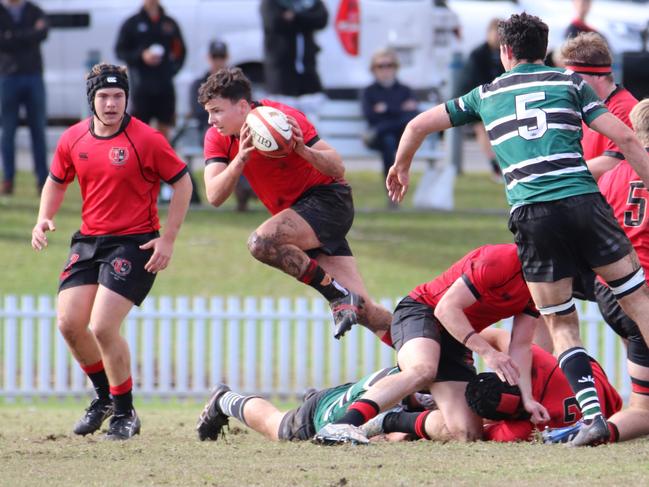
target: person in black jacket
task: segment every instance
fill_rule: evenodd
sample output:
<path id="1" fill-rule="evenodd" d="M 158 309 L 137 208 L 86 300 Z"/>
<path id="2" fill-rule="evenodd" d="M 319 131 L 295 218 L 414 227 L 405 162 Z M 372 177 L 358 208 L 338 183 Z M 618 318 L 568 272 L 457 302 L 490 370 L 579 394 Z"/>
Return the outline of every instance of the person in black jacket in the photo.
<path id="1" fill-rule="evenodd" d="M 407 124 L 417 113 L 418 103 L 411 89 L 397 80 L 397 74 L 399 66 L 397 53 L 392 49 L 380 49 L 372 55 L 370 68 L 375 81 L 362 91 L 361 100 L 363 114 L 369 125 L 369 129 L 365 136 L 366 145 L 381 152 L 385 177 L 394 162 L 399 140 Z"/>
<path id="2" fill-rule="evenodd" d="M 14 190 L 15 162 L 15 133 L 17 129 L 20 105 L 25 107 L 28 125 L 30 129 L 35 172 L 39 194 L 47 177 L 45 130 L 46 126 L 46 105 L 42 58 L 39 45 L 46 39 L 48 32 L 47 20 L 43 10 L 33 3 L 25 0 L 6 0 L 0 4 L 0 100 L 2 116 L 2 128 L 1 149 L 3 164 L 3 183 L 1 193 L 9 196 Z"/>
<path id="3" fill-rule="evenodd" d="M 493 18 L 488 25 L 486 41 L 477 47 L 470 53 L 461 76 L 460 85 L 456 97 L 466 93 L 477 85 L 489 83 L 505 71 L 500 59 L 500 45 L 498 37 L 498 24 L 501 19 Z M 475 123 L 474 128 L 476 139 L 482 151 L 489 160 L 492 172 L 492 176 L 495 181 L 501 182 L 502 178 L 499 166 L 482 123 Z"/>
<path id="4" fill-rule="evenodd" d="M 314 38 L 315 32 L 327 26 L 328 12 L 322 0 L 261 0 L 261 14 L 263 23 L 265 64 L 264 69 L 266 88 L 269 93 L 290 96 L 297 96 L 321 92 L 322 86 L 317 70 L 316 57 L 320 49 Z"/>
<path id="5" fill-rule="evenodd" d="M 132 106 L 130 111 L 133 116 L 148 124 L 152 119 L 156 119 L 158 130 L 168 138 L 169 132 L 175 121 L 175 92 L 173 84 L 173 78 L 181 68 L 185 60 L 186 50 L 180 28 L 176 21 L 165 13 L 158 0 L 144 0 L 142 9 L 123 23 L 119 33 L 115 49 L 118 58 L 126 62 L 128 67 L 132 93 L 131 98 Z"/>

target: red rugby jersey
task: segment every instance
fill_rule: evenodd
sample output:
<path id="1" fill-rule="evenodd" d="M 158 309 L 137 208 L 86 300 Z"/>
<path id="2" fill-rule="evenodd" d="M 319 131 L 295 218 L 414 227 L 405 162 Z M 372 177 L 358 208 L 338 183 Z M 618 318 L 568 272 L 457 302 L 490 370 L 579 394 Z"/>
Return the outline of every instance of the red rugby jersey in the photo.
<path id="1" fill-rule="evenodd" d="M 330 184 L 336 182 L 345 182 L 319 172 L 314 166 L 293 152 L 282 158 L 270 158 L 254 149 L 245 165 L 243 173 L 260 200 L 273 215 L 291 206 L 305 191 L 314 186 Z M 239 150 L 239 137 L 222 135 L 216 128 L 210 127 L 205 136 L 204 150 L 205 164 L 218 162 L 227 164 L 235 158 Z M 296 119 L 302 131 L 305 144 L 310 147 L 319 140 L 316 130 L 303 113 L 289 106 L 263 98 L 259 103 L 255 102 L 253 106 L 261 105 L 274 107 Z"/>
<path id="2" fill-rule="evenodd" d="M 623 161 L 600 177 L 598 183 L 600 190 L 612 208 L 620 225 L 629 238 L 637 254 L 649 280 L 649 219 L 647 203 L 649 199 L 649 193 L 635 171 L 627 161 Z"/>
<path id="3" fill-rule="evenodd" d="M 583 132 L 582 143 L 584 154 L 584 159 L 587 160 L 600 156 L 607 152 L 612 156 L 622 159 L 623 155 L 613 141 L 596 131 L 583 124 Z M 631 128 L 631 123 L 629 119 L 629 114 L 631 110 L 639 101 L 627 90 L 619 85 L 609 96 L 604 102 L 609 111 Z"/>
<path id="4" fill-rule="evenodd" d="M 539 426 L 542 430 L 545 426 L 556 428 L 573 424 L 581 418 L 581 413 L 573 392 L 555 357 L 536 345 L 532 345 L 532 392 L 534 399 L 541 403 L 548 411 L 551 420 L 547 423 Z M 483 438 L 487 440 L 504 442 L 513 441 L 525 441 L 530 440 L 536 426 L 528 420 L 506 420 L 489 424 L 485 426 Z M 603 414 L 607 417 L 611 416 L 622 408 L 622 400 L 615 388 L 609 383 L 605 373 L 596 361 L 591 360 L 595 383 Z"/>
<path id="5" fill-rule="evenodd" d="M 478 301 L 463 310 L 474 329 L 478 332 L 502 319 L 525 312 L 534 316 L 539 316 L 522 275 L 521 265 L 517 255 L 517 250 L 515 244 L 484 245 L 470 252 L 436 279 L 418 286 L 409 293 L 410 297 L 422 303 L 435 307 L 447 290 L 461 276 Z"/>
<path id="6" fill-rule="evenodd" d="M 82 218 L 81 233 L 85 235 L 122 235 L 148 233 L 160 229 L 156 204 L 161 180 L 173 184 L 187 172 L 187 165 L 180 160 L 163 135 L 137 119 L 127 114 L 119 131 L 111 137 L 95 136 L 91 129 L 92 118 L 83 120 L 66 130 L 59 140 L 50 169 L 50 177 L 58 183 L 67 184 L 78 178 L 82 196 Z"/>

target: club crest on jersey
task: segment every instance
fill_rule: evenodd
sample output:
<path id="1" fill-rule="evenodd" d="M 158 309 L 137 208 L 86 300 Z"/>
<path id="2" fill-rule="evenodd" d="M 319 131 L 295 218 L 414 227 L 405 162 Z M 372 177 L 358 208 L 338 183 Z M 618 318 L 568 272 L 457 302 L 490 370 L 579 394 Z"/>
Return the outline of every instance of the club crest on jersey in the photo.
<path id="1" fill-rule="evenodd" d="M 115 274 L 121 277 L 124 277 L 129 274 L 132 268 L 131 262 L 126 259 L 122 258 L 116 258 L 111 261 L 111 265 Z"/>
<path id="2" fill-rule="evenodd" d="M 109 158 L 112 164 L 119 166 L 125 164 L 128 159 L 129 155 L 127 148 L 118 147 L 114 147 L 110 149 Z"/>

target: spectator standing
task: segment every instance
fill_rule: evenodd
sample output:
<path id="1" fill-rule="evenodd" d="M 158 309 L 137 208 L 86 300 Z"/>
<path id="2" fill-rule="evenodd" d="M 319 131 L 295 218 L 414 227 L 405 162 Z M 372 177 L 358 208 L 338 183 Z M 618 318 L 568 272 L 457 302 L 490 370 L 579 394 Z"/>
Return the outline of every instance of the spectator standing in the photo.
<path id="1" fill-rule="evenodd" d="M 121 26 L 115 50 L 118 58 L 126 62 L 131 80 L 132 92 L 131 100 L 132 106 L 130 111 L 133 116 L 148 124 L 152 119 L 156 120 L 158 130 L 169 139 L 169 132 L 175 121 L 175 92 L 172 80 L 184 63 L 186 50 L 180 28 L 175 20 L 168 16 L 158 0 L 144 0 L 143 6 L 139 12 L 126 20 Z"/>
<path id="2" fill-rule="evenodd" d="M 493 18 L 488 25 L 486 41 L 477 47 L 470 53 L 463 70 L 460 85 L 460 90 L 457 94 L 458 96 L 467 92 L 477 85 L 489 83 L 494 79 L 504 73 L 504 68 L 500 59 L 500 47 L 498 35 L 498 26 L 500 19 Z M 483 124 L 479 122 L 473 125 L 476 139 L 482 152 L 489 159 L 493 180 L 502 182 L 501 172 L 493 150 Z"/>
<path id="3" fill-rule="evenodd" d="M 264 32 L 265 76 L 266 88 L 269 93 L 290 96 L 296 96 L 321 92 L 322 86 L 317 70 L 316 56 L 320 49 L 315 40 L 315 32 L 324 28 L 328 21 L 328 12 L 322 0 L 261 0 L 261 13 Z"/>
<path id="4" fill-rule="evenodd" d="M 0 99 L 2 115 L 2 128 L 1 149 L 3 164 L 3 176 L 2 194 L 9 195 L 14 192 L 15 164 L 15 135 L 17 127 L 20 107 L 25 106 L 27 122 L 30 129 L 35 173 L 39 193 L 45 183 L 47 176 L 45 131 L 46 123 L 46 104 L 45 91 L 42 73 L 43 67 L 40 45 L 48 36 L 48 27 L 45 14 L 42 9 L 30 1 L 20 0 L 3 0 L 0 4 Z"/>
<path id="5" fill-rule="evenodd" d="M 392 49 L 379 49 L 371 58 L 371 71 L 374 77 L 374 82 L 363 90 L 361 98 L 363 114 L 368 123 L 370 130 L 366 133 L 365 143 L 371 148 L 381 151 L 384 174 L 385 178 L 394 160 L 399 140 L 407 123 L 417 114 L 418 103 L 410 87 L 403 84 L 396 78 L 399 66 L 397 53 Z M 388 200 L 391 207 L 395 205 L 392 201 Z"/>

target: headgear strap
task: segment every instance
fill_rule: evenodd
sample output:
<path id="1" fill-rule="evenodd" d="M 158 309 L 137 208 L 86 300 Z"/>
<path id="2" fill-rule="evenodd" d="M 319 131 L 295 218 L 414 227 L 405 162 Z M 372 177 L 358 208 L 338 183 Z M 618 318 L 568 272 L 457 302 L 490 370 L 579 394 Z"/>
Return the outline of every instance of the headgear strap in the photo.
<path id="1" fill-rule="evenodd" d="M 92 113 L 95 113 L 94 108 L 94 98 L 97 91 L 104 88 L 120 88 L 124 90 L 126 95 L 126 99 L 128 100 L 129 90 L 128 78 L 126 74 L 114 69 L 102 71 L 98 74 L 90 77 L 86 80 L 87 99 L 91 109 Z"/>
<path id="2" fill-rule="evenodd" d="M 612 74 L 611 64 L 606 63 L 604 64 L 600 64 L 588 63 L 572 61 L 566 61 L 566 68 L 571 70 L 576 73 L 580 74 L 584 74 L 596 76 L 604 76 Z"/>

